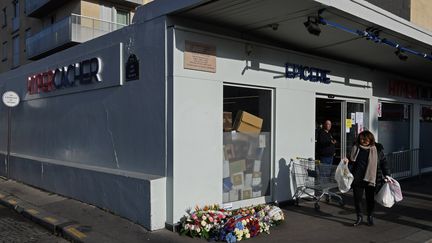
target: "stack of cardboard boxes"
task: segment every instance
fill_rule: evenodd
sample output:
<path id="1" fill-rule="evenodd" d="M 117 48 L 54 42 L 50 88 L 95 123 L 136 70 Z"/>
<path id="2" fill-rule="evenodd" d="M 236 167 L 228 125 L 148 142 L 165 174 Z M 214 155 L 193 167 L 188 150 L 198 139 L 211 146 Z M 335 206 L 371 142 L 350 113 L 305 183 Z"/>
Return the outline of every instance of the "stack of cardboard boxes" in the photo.
<path id="1" fill-rule="evenodd" d="M 233 128 L 229 123 L 230 113 L 224 112 L 224 131 L 232 131 L 224 133 L 224 156 L 223 173 L 224 177 L 223 182 L 224 195 L 223 202 L 229 202 L 253 198 L 262 196 L 263 185 L 262 178 L 262 160 L 266 145 L 266 136 L 260 133 L 263 120 L 260 118 L 241 110 L 237 115 Z"/>

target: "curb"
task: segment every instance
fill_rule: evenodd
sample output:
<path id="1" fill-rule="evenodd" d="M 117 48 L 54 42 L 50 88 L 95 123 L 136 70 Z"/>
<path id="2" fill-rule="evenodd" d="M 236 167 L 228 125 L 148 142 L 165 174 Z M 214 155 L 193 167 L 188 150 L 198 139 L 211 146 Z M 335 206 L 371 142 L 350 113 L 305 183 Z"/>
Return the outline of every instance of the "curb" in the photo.
<path id="1" fill-rule="evenodd" d="M 53 233 L 73 242 L 81 243 L 85 242 L 82 240 L 88 236 L 84 232 L 88 231 L 85 227 L 78 224 L 74 221 L 69 220 L 47 212 L 44 210 L 30 204 L 10 194 L 0 190 L 0 204 L 1 204 L 16 211 L 18 213 L 40 225 L 47 229 Z"/>

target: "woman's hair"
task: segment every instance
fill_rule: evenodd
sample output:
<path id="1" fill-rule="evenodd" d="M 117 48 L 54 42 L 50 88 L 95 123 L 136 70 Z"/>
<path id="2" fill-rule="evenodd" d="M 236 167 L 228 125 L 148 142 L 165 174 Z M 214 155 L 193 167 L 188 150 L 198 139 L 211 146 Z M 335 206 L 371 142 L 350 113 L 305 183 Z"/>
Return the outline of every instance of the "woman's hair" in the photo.
<path id="1" fill-rule="evenodd" d="M 369 131 L 366 130 L 366 131 L 361 132 L 358 136 L 356 142 L 358 144 L 360 144 L 360 138 L 367 138 L 369 140 L 370 144 L 371 145 L 375 145 L 376 142 L 375 141 L 374 135 Z"/>

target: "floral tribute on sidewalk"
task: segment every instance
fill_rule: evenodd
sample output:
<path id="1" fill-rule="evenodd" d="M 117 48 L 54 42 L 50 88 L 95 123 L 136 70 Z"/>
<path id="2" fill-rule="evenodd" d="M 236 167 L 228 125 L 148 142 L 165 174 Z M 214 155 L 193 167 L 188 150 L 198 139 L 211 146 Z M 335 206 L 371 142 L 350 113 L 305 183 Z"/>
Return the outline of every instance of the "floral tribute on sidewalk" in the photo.
<path id="1" fill-rule="evenodd" d="M 204 239 L 215 241 L 225 241 L 229 243 L 235 242 L 257 236 L 258 235 L 263 232 L 269 234 L 270 227 L 278 225 L 284 220 L 284 215 L 281 209 L 277 206 L 265 205 L 261 205 L 246 207 L 234 210 L 225 210 L 219 207 L 219 205 L 212 205 L 201 208 L 197 206 L 194 211 L 190 210 L 186 210 L 187 214 L 180 221 L 181 225 L 180 234 L 195 237 L 200 237 Z"/>

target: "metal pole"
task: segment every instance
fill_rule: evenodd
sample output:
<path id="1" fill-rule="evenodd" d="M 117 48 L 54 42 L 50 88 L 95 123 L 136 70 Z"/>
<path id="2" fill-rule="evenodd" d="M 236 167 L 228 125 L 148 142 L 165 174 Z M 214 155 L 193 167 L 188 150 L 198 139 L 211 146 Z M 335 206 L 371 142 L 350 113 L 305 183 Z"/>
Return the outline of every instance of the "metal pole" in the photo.
<path id="1" fill-rule="evenodd" d="M 7 155 L 6 159 L 7 163 L 7 177 L 10 178 L 10 154 L 11 136 L 11 112 L 12 108 L 10 106 L 8 109 L 8 127 L 7 144 Z"/>

